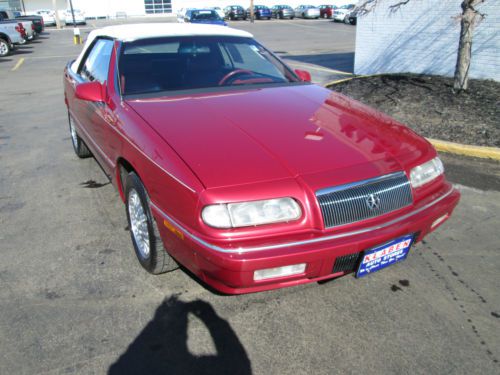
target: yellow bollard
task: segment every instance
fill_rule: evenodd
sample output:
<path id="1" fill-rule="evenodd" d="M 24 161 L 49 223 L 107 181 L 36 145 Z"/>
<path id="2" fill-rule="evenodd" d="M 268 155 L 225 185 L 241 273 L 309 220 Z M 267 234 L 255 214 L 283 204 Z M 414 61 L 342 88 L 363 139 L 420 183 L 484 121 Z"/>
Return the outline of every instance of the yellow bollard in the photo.
<path id="1" fill-rule="evenodd" d="M 82 44 L 82 40 L 79 28 L 74 28 L 74 44 Z"/>

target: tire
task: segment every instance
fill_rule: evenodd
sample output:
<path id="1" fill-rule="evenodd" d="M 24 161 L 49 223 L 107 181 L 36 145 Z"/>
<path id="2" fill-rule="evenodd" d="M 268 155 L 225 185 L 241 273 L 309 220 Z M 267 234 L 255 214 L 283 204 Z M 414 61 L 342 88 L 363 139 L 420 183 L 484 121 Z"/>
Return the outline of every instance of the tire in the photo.
<path id="1" fill-rule="evenodd" d="M 160 236 L 156 221 L 152 215 L 150 209 L 149 198 L 143 184 L 136 173 L 132 172 L 127 175 L 125 183 L 126 211 L 132 241 L 136 255 L 142 267 L 149 272 L 153 274 L 159 274 L 175 270 L 179 267 L 176 262 L 167 252 Z"/>
<path id="2" fill-rule="evenodd" d="M 9 43 L 5 40 L 4 39 L 0 39 L 0 57 L 4 57 L 8 56 L 11 52 L 11 47 Z"/>
<path id="3" fill-rule="evenodd" d="M 290 19 L 293 20 L 294 18 L 294 16 L 291 16 Z"/>
<path id="4" fill-rule="evenodd" d="M 68 117 L 69 127 L 71 138 L 72 144 L 76 155 L 80 158 L 87 158 L 91 156 L 92 156 L 92 154 L 81 138 L 79 136 L 74 125 L 74 122 L 68 112 Z"/>

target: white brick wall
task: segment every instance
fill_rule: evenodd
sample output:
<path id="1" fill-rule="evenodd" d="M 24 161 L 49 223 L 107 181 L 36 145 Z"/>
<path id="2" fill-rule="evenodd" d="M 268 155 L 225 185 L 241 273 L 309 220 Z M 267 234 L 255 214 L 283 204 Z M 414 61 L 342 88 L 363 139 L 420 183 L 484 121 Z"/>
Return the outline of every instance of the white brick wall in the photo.
<path id="1" fill-rule="evenodd" d="M 460 31 L 460 21 L 456 18 L 461 12 L 461 0 L 412 0 L 394 13 L 389 13 L 389 5 L 399 2 L 397 0 L 379 0 L 378 6 L 370 13 L 358 19 L 354 70 L 356 74 L 398 73 L 405 72 L 453 76 L 456 62 Z M 472 62 L 469 77 L 500 80 L 500 0 L 487 0 L 478 9 L 487 17 L 475 28 L 472 49 Z"/>

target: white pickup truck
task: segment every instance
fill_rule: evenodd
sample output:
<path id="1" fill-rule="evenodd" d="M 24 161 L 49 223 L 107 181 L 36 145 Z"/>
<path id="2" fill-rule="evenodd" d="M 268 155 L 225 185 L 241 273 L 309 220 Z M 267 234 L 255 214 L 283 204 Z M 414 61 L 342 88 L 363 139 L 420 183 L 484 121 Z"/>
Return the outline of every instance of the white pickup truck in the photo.
<path id="1" fill-rule="evenodd" d="M 0 10 L 0 23 L 9 23 L 7 22 L 16 23 L 21 23 L 25 29 L 25 33 L 24 40 L 33 40 L 36 35 L 35 30 L 34 23 L 31 19 L 17 18 L 15 17 L 13 12 L 8 10 Z"/>
<path id="2" fill-rule="evenodd" d="M 14 47 L 14 44 L 23 44 L 25 41 L 19 23 L 6 23 L 0 22 L 0 57 L 8 56 Z"/>

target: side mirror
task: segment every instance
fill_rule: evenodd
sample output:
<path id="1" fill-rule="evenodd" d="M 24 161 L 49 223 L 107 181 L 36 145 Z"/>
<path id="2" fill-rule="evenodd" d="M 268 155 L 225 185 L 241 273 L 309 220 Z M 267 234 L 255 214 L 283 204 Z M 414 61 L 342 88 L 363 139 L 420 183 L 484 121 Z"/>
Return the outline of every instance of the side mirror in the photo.
<path id="1" fill-rule="evenodd" d="M 79 99 L 92 102 L 104 102 L 105 94 L 105 86 L 97 81 L 92 81 L 94 82 L 89 82 L 78 84 L 75 91 L 75 96 Z"/>
<path id="2" fill-rule="evenodd" d="M 308 71 L 296 69 L 295 72 L 300 79 L 305 82 L 311 82 L 311 75 Z"/>

